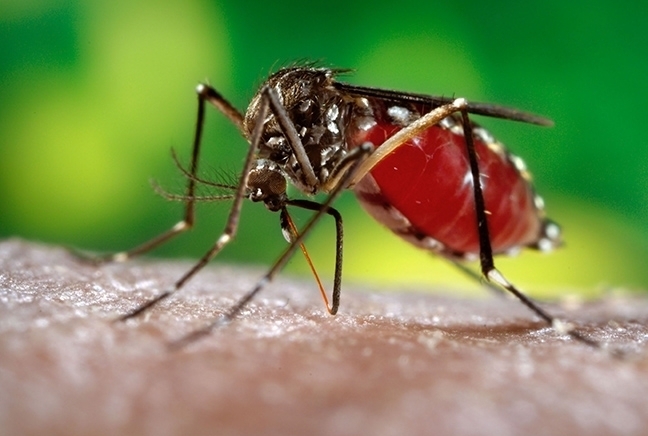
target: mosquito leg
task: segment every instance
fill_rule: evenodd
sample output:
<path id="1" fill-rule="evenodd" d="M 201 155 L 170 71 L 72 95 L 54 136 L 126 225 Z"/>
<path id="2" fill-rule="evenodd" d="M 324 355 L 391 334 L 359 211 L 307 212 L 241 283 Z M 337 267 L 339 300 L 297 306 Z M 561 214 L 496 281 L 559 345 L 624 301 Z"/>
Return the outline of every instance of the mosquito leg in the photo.
<path id="1" fill-rule="evenodd" d="M 373 146 L 368 143 L 356 148 L 352 152 L 355 162 L 336 187 L 330 193 L 325 202 L 321 204 L 302 230 L 296 236 L 267 272 L 256 284 L 254 288 L 245 295 L 223 315 L 201 329 L 194 331 L 170 344 L 170 349 L 178 349 L 189 343 L 208 335 L 213 329 L 230 323 L 243 309 L 283 268 L 288 260 L 313 227 L 329 209 L 333 202 L 348 185 L 361 164 L 373 150 Z M 337 297 L 334 292 L 334 300 L 339 306 L 339 290 Z"/>
<path id="2" fill-rule="evenodd" d="M 272 111 L 281 128 L 284 135 L 291 147 L 295 157 L 301 169 L 304 176 L 304 182 L 306 186 L 313 188 L 317 186 L 319 182 L 299 136 L 294 125 L 274 90 L 270 87 L 265 87 L 263 93 L 268 99 Z"/>
<path id="3" fill-rule="evenodd" d="M 98 264 L 108 262 L 124 262 L 134 257 L 145 253 L 161 245 L 179 234 L 192 228 L 195 221 L 195 190 L 202 135 L 205 117 L 205 108 L 206 102 L 211 103 L 224 114 L 241 130 L 242 128 L 243 116 L 213 88 L 207 85 L 202 84 L 197 87 L 198 109 L 192 151 L 191 163 L 188 172 L 190 176 L 187 183 L 185 207 L 183 219 L 168 230 L 144 243 L 130 250 L 111 254 L 105 256 L 89 257 L 79 253 L 74 253 L 80 258 Z"/>
<path id="4" fill-rule="evenodd" d="M 235 236 L 238 227 L 242 203 L 245 198 L 249 173 L 254 161 L 255 153 L 259 143 L 264 125 L 262 122 L 257 122 L 253 131 L 248 152 L 245 159 L 244 167 L 239 180 L 233 203 L 228 216 L 225 227 L 221 235 L 209 251 L 203 255 L 199 261 L 173 285 L 173 288 L 162 293 L 150 301 L 142 305 L 124 316 L 120 319 L 125 320 L 137 316 L 154 305 L 168 297 L 180 288 L 222 250 L 225 245 Z M 267 100 L 262 100 L 258 114 L 259 120 L 263 120 L 267 115 L 269 109 Z M 193 204 L 193 192 L 195 180 L 190 178 L 189 185 L 190 195 L 188 201 Z M 192 162 L 191 174 L 195 174 L 195 166 Z M 197 150 L 194 148 L 194 159 L 197 158 Z M 190 215 L 193 217 L 193 208 Z"/>
<path id="5" fill-rule="evenodd" d="M 487 218 L 486 208 L 480 180 L 479 167 L 467 110 L 461 110 L 465 141 L 469 159 L 469 163 L 473 182 L 473 189 L 480 248 L 480 263 L 482 272 L 489 281 L 495 283 L 512 294 L 538 316 L 559 332 L 568 334 L 575 339 L 590 346 L 599 347 L 598 343 L 583 336 L 578 332 L 572 329 L 549 314 L 507 280 L 501 272 L 495 267 Z"/>
<path id="6" fill-rule="evenodd" d="M 326 213 L 334 217 L 336 226 L 336 247 L 335 268 L 331 307 L 327 307 L 327 309 L 331 315 L 335 315 L 339 309 L 341 290 L 342 269 L 343 261 L 343 227 L 342 216 L 336 209 L 329 207 L 326 211 Z M 308 200 L 301 199 L 289 200 L 286 204 L 314 211 L 319 211 L 323 206 L 322 204 Z"/>
<path id="7" fill-rule="evenodd" d="M 436 125 L 448 116 L 465 109 L 468 103 L 464 98 L 457 98 L 451 102 L 442 106 L 437 107 L 402 129 L 390 137 L 384 142 L 366 159 L 362 163 L 349 183 L 349 187 L 353 186 L 369 172 L 372 168 L 393 151 L 409 140 L 419 135 L 433 125 Z"/>

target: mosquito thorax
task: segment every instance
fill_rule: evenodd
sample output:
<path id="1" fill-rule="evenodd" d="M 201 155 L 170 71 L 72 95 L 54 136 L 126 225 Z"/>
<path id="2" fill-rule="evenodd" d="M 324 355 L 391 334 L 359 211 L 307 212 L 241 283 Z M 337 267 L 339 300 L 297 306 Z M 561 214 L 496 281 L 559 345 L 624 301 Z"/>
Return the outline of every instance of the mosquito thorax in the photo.
<path id="1" fill-rule="evenodd" d="M 256 122 L 263 91 L 267 86 L 276 93 L 302 144 L 317 179 L 315 184 L 306 181 L 301 167 L 275 116 L 271 113 L 264 121 L 264 127 L 258 153 L 259 158 L 269 160 L 279 165 L 290 180 L 300 191 L 309 194 L 317 193 L 339 161 L 346 154 L 345 135 L 348 123 L 350 108 L 349 100 L 334 87 L 334 77 L 337 71 L 323 68 L 301 67 L 284 68 L 268 78 L 251 101 L 244 118 L 244 129 L 249 138 Z"/>

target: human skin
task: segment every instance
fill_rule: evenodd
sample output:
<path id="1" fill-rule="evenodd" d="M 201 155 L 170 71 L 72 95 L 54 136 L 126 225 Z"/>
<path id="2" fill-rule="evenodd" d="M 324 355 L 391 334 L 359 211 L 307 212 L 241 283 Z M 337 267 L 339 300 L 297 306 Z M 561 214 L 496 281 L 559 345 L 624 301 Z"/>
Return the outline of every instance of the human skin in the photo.
<path id="1" fill-rule="evenodd" d="M 648 301 L 642 297 L 613 297 L 577 305 L 544 304 L 551 312 L 577 325 L 584 335 L 601 343 L 602 349 L 588 347 L 547 327 L 517 301 L 497 298 L 459 298 L 446 294 L 383 292 L 344 287 L 339 315 L 328 316 L 312 282 L 281 277 L 269 285 L 233 322 L 180 349 L 170 350 L 168 344 L 219 316 L 252 287 L 263 271 L 218 265 L 208 267 L 189 282 L 184 289 L 138 318 L 123 323 L 115 320 L 166 288 L 191 266 L 191 262 L 146 260 L 96 266 L 81 263 L 65 250 L 13 239 L 0 243 L 0 434 L 98 435 L 127 434 L 209 434 L 408 435 L 431 434 L 498 435 L 529 434 L 644 434 L 648 425 L 648 361 L 645 354 L 648 314 Z"/>

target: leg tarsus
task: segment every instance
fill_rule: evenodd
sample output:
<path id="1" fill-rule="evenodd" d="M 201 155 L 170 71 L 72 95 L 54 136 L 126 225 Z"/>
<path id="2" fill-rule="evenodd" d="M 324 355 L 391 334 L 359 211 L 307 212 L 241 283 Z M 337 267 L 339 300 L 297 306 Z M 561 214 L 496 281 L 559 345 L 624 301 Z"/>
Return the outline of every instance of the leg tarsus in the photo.
<path id="1" fill-rule="evenodd" d="M 163 300 L 169 297 L 174 291 L 166 291 L 161 294 L 141 305 L 132 311 L 126 314 L 119 317 L 116 321 L 125 321 L 132 318 L 136 317 L 148 309 L 157 304 Z"/>
<path id="2" fill-rule="evenodd" d="M 485 201 L 479 175 L 479 165 L 474 143 L 471 124 L 465 108 L 461 110 L 463 128 L 465 141 L 473 183 L 473 192 L 475 207 L 477 228 L 480 245 L 479 257 L 482 272 L 489 282 L 493 282 L 512 294 L 538 316 L 550 325 L 556 331 L 558 326 L 567 324 L 561 322 L 540 307 L 512 284 L 495 267 L 488 224 Z M 575 329 L 569 328 L 565 333 L 569 334 L 574 340 L 599 349 L 600 344 L 585 337 Z"/>

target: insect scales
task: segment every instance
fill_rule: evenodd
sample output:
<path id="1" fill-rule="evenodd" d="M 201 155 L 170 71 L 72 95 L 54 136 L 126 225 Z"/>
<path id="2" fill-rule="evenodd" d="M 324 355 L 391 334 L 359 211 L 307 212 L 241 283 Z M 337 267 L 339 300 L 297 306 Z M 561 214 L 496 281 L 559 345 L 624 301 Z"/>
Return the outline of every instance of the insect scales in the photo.
<path id="1" fill-rule="evenodd" d="M 243 115 L 210 85 L 198 85 L 198 110 L 191 162 L 185 173 L 187 181 L 184 218 L 167 231 L 134 249 L 102 258 L 111 261 L 123 261 L 148 251 L 192 227 L 195 220 L 196 185 L 203 181 L 197 176 L 206 104 L 211 103 L 236 126 L 249 144 L 238 185 L 231 188 L 233 201 L 223 232 L 208 252 L 169 289 L 122 317 L 126 319 L 137 316 L 180 289 L 236 236 L 243 201 L 263 202 L 268 210 L 280 213 L 282 231 L 290 244 L 258 283 L 220 318 L 180 340 L 180 345 L 209 333 L 214 327 L 232 321 L 242 309 L 282 268 L 315 224 L 326 214 L 336 221 L 336 259 L 331 306 L 323 293 L 329 313 L 335 314 L 339 308 L 342 271 L 342 217 L 331 205 L 344 189 L 352 189 L 363 207 L 377 220 L 410 243 L 438 254 L 456 263 L 478 258 L 483 276 L 489 281 L 510 292 L 538 316 L 552 326 L 562 326 L 560 322 L 523 294 L 496 269 L 493 256 L 526 247 L 547 251 L 561 244 L 560 227 L 545 217 L 543 201 L 535 192 L 523 161 L 509 152 L 485 130 L 470 120 L 469 113 L 541 125 L 551 125 L 551 120 L 492 104 L 470 103 L 461 98 L 454 99 L 350 85 L 336 80 L 336 76 L 345 71 L 311 66 L 282 68 L 262 84 Z M 295 228 L 288 211 L 289 206 L 311 210 L 315 213 L 300 231 Z M 289 198 L 286 192 L 288 182 L 308 196 L 320 193 L 328 194 L 324 202 Z M 598 344 L 570 328 L 565 331 L 579 341 L 592 345 Z"/>

